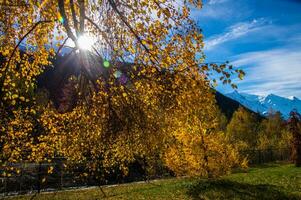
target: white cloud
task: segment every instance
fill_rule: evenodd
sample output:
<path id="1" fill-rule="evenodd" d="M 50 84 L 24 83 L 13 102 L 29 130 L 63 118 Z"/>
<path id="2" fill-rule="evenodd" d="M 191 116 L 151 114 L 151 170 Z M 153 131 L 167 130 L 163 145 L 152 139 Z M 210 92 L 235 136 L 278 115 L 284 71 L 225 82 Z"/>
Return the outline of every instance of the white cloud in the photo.
<path id="1" fill-rule="evenodd" d="M 267 25 L 268 23 L 265 19 L 261 18 L 259 19 L 255 19 L 249 22 L 241 22 L 234 25 L 228 28 L 225 33 L 220 34 L 209 37 L 206 41 L 205 39 L 205 48 L 206 50 L 210 50 L 214 48 L 214 47 L 218 45 L 238 38 L 248 34 L 251 32 L 253 32 L 261 29 Z"/>
<path id="2" fill-rule="evenodd" d="M 213 5 L 223 3 L 229 0 L 209 0 L 208 3 L 209 5 Z"/>
<path id="3" fill-rule="evenodd" d="M 237 13 L 235 13 L 235 9 L 237 8 L 237 4 L 239 3 L 235 2 L 237 1 L 231 2 L 228 0 L 210 0 L 206 2 L 204 2 L 203 7 L 202 9 L 191 8 L 191 16 L 196 20 L 201 20 L 201 21 L 210 19 L 221 20 L 227 20 L 232 17 L 237 15 Z"/>
<path id="4" fill-rule="evenodd" d="M 270 93 L 274 93 L 283 96 L 296 96 L 301 97 L 301 48 L 288 48 L 281 48 L 272 50 L 264 51 L 259 51 L 241 54 L 241 55 L 234 57 L 235 61 L 231 63 L 235 66 L 242 67 L 247 73 L 245 79 L 240 84 L 240 91 L 255 94 L 266 95 Z"/>

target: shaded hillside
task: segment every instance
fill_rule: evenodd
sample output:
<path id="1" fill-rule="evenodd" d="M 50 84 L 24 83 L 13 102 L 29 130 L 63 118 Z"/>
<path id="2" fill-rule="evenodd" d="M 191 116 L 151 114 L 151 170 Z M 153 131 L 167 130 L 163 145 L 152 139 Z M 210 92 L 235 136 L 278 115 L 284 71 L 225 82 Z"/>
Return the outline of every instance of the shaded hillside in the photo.
<path id="1" fill-rule="evenodd" d="M 228 119 L 231 119 L 233 114 L 240 106 L 243 107 L 250 112 L 256 114 L 256 117 L 257 115 L 258 119 L 262 119 L 263 117 L 259 114 L 247 108 L 241 104 L 239 102 L 232 99 L 228 97 L 217 91 L 215 97 L 218 105 L 222 113 L 224 113 Z"/>
<path id="2" fill-rule="evenodd" d="M 234 112 L 238 109 L 241 104 L 234 100 L 224 95 L 217 91 L 215 97 L 218 105 L 222 113 L 224 113 L 228 119 L 232 119 L 231 118 Z"/>
<path id="3" fill-rule="evenodd" d="M 53 66 L 46 69 L 38 78 L 38 88 L 43 88 L 47 89 L 50 98 L 53 102 L 57 109 L 62 112 L 68 111 L 69 109 L 73 107 L 76 100 L 76 95 L 74 89 L 74 85 L 70 82 L 69 78 L 73 75 L 78 76 L 80 72 L 80 62 L 78 56 L 74 53 L 67 56 L 61 56 L 54 60 L 53 61 Z M 216 100 L 218 105 L 220 109 L 226 116 L 229 120 L 233 114 L 242 104 L 216 91 Z M 106 77 L 111 69 L 103 67 L 103 61 L 98 59 L 93 56 L 89 56 L 89 62 L 90 60 L 88 71 L 92 79 L 96 79 L 101 74 Z M 119 67 L 117 68 L 125 74 L 130 66 L 128 65 L 125 67 Z M 0 58 L 2 63 L 5 60 L 2 56 Z M 255 113 L 248 109 L 251 112 Z"/>
<path id="4" fill-rule="evenodd" d="M 38 87 L 47 89 L 50 95 L 51 100 L 52 100 L 57 108 L 58 109 L 63 112 L 68 110 L 72 105 L 76 96 L 72 90 L 72 85 L 69 80 L 70 76 L 74 75 L 77 76 L 80 72 L 79 58 L 75 55 L 70 55 L 68 59 L 61 57 L 54 61 L 53 64 L 54 67 L 47 69 L 38 79 Z M 242 105 L 238 102 L 216 91 L 216 100 L 219 107 L 229 120 L 235 111 Z M 97 79 L 96 76 L 101 74 L 106 76 L 110 69 L 103 67 L 102 62 L 93 58 L 90 69 L 89 69 L 94 76 L 93 78 Z M 127 73 L 125 71 L 129 70 L 129 66 L 125 67 L 118 67 L 122 72 Z M 66 101 L 67 103 L 69 99 L 69 105 L 66 106 Z"/>

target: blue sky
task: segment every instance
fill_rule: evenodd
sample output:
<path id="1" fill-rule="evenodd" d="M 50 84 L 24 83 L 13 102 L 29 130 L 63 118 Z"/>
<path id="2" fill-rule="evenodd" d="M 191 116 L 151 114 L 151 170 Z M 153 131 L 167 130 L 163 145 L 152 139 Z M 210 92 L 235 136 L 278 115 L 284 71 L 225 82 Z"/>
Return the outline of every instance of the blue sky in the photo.
<path id="1" fill-rule="evenodd" d="M 204 0 L 204 5 L 202 10 L 192 9 L 192 17 L 195 19 L 202 30 L 205 37 L 205 47 L 206 61 L 213 62 L 230 61 L 234 66 L 242 68 L 247 73 L 244 81 L 235 81 L 238 85 L 238 91 L 254 94 L 264 95 L 272 93 L 285 97 L 294 96 L 301 98 L 301 0 Z M 231 88 L 220 85 L 217 89 L 225 93 L 231 92 Z"/>

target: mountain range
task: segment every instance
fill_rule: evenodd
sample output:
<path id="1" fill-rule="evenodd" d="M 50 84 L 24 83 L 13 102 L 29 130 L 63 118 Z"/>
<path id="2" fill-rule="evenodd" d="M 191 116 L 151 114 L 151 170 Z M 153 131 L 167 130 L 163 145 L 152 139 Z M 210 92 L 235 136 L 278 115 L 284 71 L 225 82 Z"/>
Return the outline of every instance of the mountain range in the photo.
<path id="1" fill-rule="evenodd" d="M 247 108 L 251 110 L 264 116 L 267 116 L 269 112 L 274 111 L 279 111 L 283 116 L 286 120 L 289 116 L 290 112 L 294 109 L 295 109 L 299 112 L 301 112 L 301 100 L 296 97 L 293 96 L 288 98 L 282 97 L 274 94 L 270 94 L 266 96 L 257 95 L 244 93 L 240 93 L 237 91 L 233 91 L 235 92 L 228 93 L 224 95 L 238 102 Z"/>

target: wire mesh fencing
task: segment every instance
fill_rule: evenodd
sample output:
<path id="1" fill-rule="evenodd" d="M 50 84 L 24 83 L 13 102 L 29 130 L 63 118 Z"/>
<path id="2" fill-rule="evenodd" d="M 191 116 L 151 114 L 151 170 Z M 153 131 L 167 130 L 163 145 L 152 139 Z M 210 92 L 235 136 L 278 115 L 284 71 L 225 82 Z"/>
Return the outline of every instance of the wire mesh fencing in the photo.
<path id="1" fill-rule="evenodd" d="M 261 164 L 273 162 L 278 161 L 290 161 L 291 159 L 291 149 L 289 148 L 270 148 L 268 149 L 264 149 L 260 150 L 256 149 L 250 150 L 245 150 L 240 152 L 241 155 L 248 158 L 249 162 L 250 165 L 257 164 Z"/>
<path id="2" fill-rule="evenodd" d="M 149 178 L 158 178 L 172 176 L 172 174 L 162 163 L 158 165 L 152 177 L 148 176 L 145 170 L 139 163 L 134 164 L 130 169 L 128 177 L 118 176 L 118 172 L 110 177 L 106 177 L 106 181 L 99 181 L 95 176 L 85 175 L 85 167 L 80 165 L 70 170 L 64 167 L 66 162 L 65 158 L 55 158 L 50 164 L 49 162 L 33 163 L 25 162 L 13 164 L 16 168 L 20 169 L 20 173 L 10 174 L 12 176 L 0 177 L 0 197 L 28 193 L 38 193 L 41 191 L 54 191 L 69 188 L 73 188 L 93 186 L 97 186 L 107 184 L 111 184 L 136 181 L 146 180 Z M 248 158 L 250 165 L 257 164 L 261 164 L 278 161 L 290 161 L 291 150 L 288 148 L 274 149 L 257 150 L 249 150 L 241 151 L 240 154 Z M 51 169 L 52 173 L 49 173 L 49 169 Z"/>
<path id="3" fill-rule="evenodd" d="M 14 167 L 19 169 L 20 173 L 12 173 L 8 176 L 2 177 L 0 181 L 0 193 L 3 196 L 26 193 L 57 190 L 65 188 L 76 187 L 80 187 L 92 185 L 97 185 L 96 180 L 91 178 L 88 175 L 87 177 L 83 176 L 84 172 L 81 169 L 69 171 L 64 169 L 64 163 L 58 159 L 54 162 L 48 163 L 49 162 L 33 163 L 28 163 L 24 162 L 22 163 L 14 164 L 13 168 Z M 49 169 L 53 169 L 50 174 Z"/>
<path id="4" fill-rule="evenodd" d="M 55 191 L 65 189 L 80 188 L 84 187 L 123 183 L 137 181 L 146 181 L 150 179 L 166 177 L 171 176 L 171 172 L 167 168 L 162 165 L 156 166 L 156 173 L 151 175 L 146 173 L 145 169 L 138 162 L 130 166 L 129 172 L 128 176 L 124 176 L 115 169 L 115 173 L 108 175 L 104 178 L 100 179 L 95 175 L 90 175 L 87 169 L 85 163 L 74 166 L 69 168 L 66 159 L 62 158 L 54 158 L 51 163 L 47 162 L 33 163 L 25 162 L 13 164 L 10 166 L 19 169 L 20 173 L 11 173 L 10 176 L 0 177 L 0 196 L 9 196 L 30 193 L 38 193 L 42 191 Z M 48 172 L 51 168 L 51 173 Z M 0 173 L 1 175 L 1 168 Z"/>

